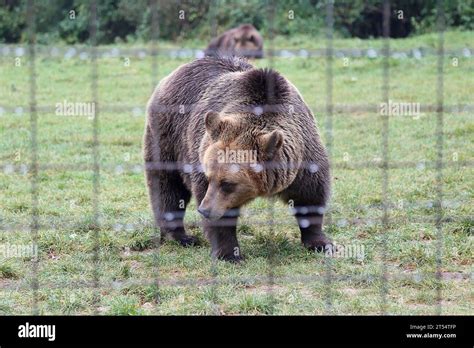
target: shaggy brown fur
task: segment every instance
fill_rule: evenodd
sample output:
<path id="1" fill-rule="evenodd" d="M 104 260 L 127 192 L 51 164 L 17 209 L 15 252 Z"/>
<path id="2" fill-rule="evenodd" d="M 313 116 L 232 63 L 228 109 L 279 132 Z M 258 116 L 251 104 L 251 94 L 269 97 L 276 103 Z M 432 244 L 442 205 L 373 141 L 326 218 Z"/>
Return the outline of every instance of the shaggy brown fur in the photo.
<path id="1" fill-rule="evenodd" d="M 236 55 L 249 58 L 263 58 L 263 40 L 261 36 L 254 26 L 250 24 L 243 24 L 236 28 L 231 29 L 225 32 L 216 38 L 213 39 L 205 51 L 205 54 L 209 56 L 215 56 L 218 54 L 222 56 Z"/>
<path id="2" fill-rule="evenodd" d="M 330 177 L 328 159 L 318 134 L 313 115 L 294 86 L 277 72 L 265 69 L 256 69 L 240 58 L 215 58 L 207 57 L 181 66 L 160 82 L 149 102 L 144 141 L 144 156 L 146 164 L 146 178 L 156 223 L 160 227 L 162 239 L 174 239 L 185 245 L 195 244 L 196 240 L 184 232 L 183 219 L 186 207 L 192 195 L 196 198 L 203 219 L 204 231 L 211 244 L 213 257 L 236 261 L 241 259 L 236 234 L 236 225 L 240 207 L 255 198 L 276 196 L 293 206 L 300 227 L 302 243 L 309 248 L 320 250 L 330 243 L 322 231 L 322 220 L 330 189 Z M 256 151 L 256 163 L 222 163 L 219 156 L 226 150 Z M 171 167 L 177 163 L 179 168 Z"/>

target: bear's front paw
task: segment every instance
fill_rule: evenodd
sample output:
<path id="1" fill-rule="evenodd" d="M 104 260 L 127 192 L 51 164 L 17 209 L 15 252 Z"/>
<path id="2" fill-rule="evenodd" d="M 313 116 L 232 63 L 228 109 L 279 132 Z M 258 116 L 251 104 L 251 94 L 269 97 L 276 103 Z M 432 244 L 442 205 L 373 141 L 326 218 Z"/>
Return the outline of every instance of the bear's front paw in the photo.
<path id="1" fill-rule="evenodd" d="M 334 250 L 335 246 L 330 239 L 323 235 L 318 235 L 308 240 L 303 240 L 303 245 L 307 248 L 314 251 L 321 252 L 325 251 L 330 248 Z"/>
<path id="2" fill-rule="evenodd" d="M 181 245 L 185 247 L 194 246 L 199 246 L 200 244 L 200 242 L 198 238 L 194 236 L 193 236 L 185 235 L 187 236 L 180 237 L 178 241 Z"/>

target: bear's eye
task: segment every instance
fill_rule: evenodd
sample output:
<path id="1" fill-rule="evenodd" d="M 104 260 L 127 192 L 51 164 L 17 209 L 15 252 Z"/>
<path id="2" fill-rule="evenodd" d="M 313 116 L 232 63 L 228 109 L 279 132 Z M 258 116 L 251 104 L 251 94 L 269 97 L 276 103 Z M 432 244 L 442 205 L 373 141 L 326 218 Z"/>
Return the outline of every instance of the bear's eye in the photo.
<path id="1" fill-rule="evenodd" d="M 233 192 L 235 189 L 237 185 L 236 183 L 226 182 L 227 181 L 222 181 L 220 184 L 220 188 L 223 192 L 228 194 Z"/>

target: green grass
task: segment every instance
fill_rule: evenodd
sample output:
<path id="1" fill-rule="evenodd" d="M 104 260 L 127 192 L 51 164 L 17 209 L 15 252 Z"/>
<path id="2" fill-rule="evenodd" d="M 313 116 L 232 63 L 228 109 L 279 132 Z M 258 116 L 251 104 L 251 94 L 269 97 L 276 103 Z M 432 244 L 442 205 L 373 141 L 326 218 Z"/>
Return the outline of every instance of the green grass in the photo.
<path id="1" fill-rule="evenodd" d="M 132 58 L 130 67 L 124 67 L 123 57 L 99 59 L 100 145 L 100 224 L 96 226 L 93 216 L 93 122 L 86 117 L 55 116 L 54 105 L 63 101 L 91 101 L 90 65 L 79 59 L 66 60 L 40 56 L 36 59 L 38 118 L 38 162 L 64 168 L 41 168 L 38 179 L 40 230 L 38 234 L 38 308 L 41 314 L 107 314 L 118 315 L 173 314 L 376 314 L 381 312 L 382 264 L 384 259 L 388 276 L 387 312 L 394 314 L 435 314 L 437 309 L 436 290 L 441 286 L 443 314 L 473 314 L 472 276 L 473 246 L 473 142 L 474 122 L 471 113 L 444 113 L 443 178 L 444 217 L 451 219 L 442 225 L 441 284 L 436 281 L 438 231 L 435 224 L 436 209 L 430 202 L 437 199 L 436 170 L 432 165 L 437 158 L 436 113 L 425 113 L 418 117 L 390 117 L 388 152 L 390 161 L 414 164 L 408 167 L 390 169 L 388 191 L 391 204 L 388 226 L 382 227 L 382 170 L 375 165 L 382 156 L 382 121 L 379 114 L 362 111 L 352 113 L 336 112 L 333 117 L 332 160 L 337 164 L 333 170 L 332 224 L 325 226 L 335 241 L 342 245 L 364 245 L 364 258 L 329 258 L 309 252 L 300 246 L 297 226 L 283 204 L 276 203 L 276 223 L 271 233 L 268 223 L 270 203 L 259 199 L 246 208 L 247 215 L 239 227 L 239 238 L 246 261 L 240 265 L 211 261 L 208 244 L 195 248 L 182 248 L 172 242 L 154 250 L 152 221 L 142 171 L 133 166 L 142 162 L 141 147 L 144 123 L 144 108 L 152 90 L 151 58 Z M 24 107 L 24 114 L 4 112 L 0 117 L 0 245 L 29 245 L 33 239 L 28 230 L 31 219 L 31 173 L 22 174 L 17 168 L 30 162 L 29 76 L 28 57 L 22 57 L 22 67 L 15 67 L 13 57 L 0 57 L 0 107 Z M 379 104 L 382 99 L 382 59 L 351 58 L 347 67 L 341 58 L 334 58 L 333 100 L 335 104 Z M 436 105 L 437 57 L 429 56 L 422 59 L 390 59 L 390 100 Z M 325 107 L 326 97 L 326 62 L 324 58 L 257 60 L 258 67 L 272 65 L 294 83 L 315 113 L 323 138 L 327 142 Z M 0 254 L 0 314 L 30 314 L 33 307 L 32 276 L 33 264 L 30 257 L 4 257 Z M 455 67 L 449 57 L 444 62 L 444 101 L 446 105 L 472 104 L 474 59 L 461 57 Z M 391 48 L 436 47 L 437 35 L 431 34 L 404 40 L 391 40 Z M 277 38 L 274 46 L 289 48 L 324 48 L 324 41 L 297 36 L 287 41 Z M 469 45 L 472 32 L 447 32 L 446 38 L 447 49 L 461 49 Z M 159 57 L 157 81 L 188 60 Z M 381 48 L 381 40 L 368 41 L 336 39 L 335 47 Z M 195 224 L 199 220 L 194 201 L 186 217 L 190 232 L 205 239 Z M 130 105 L 130 111 L 113 111 L 105 106 Z M 7 164 L 14 164 L 15 172 L 3 171 Z M 97 290 L 93 287 L 96 274 L 100 281 Z M 93 262 L 96 243 L 99 261 Z M 326 281 L 330 269 L 333 282 Z M 52 111 L 42 111 L 44 106 L 53 107 Z M 142 109 L 134 115 L 133 105 Z"/>

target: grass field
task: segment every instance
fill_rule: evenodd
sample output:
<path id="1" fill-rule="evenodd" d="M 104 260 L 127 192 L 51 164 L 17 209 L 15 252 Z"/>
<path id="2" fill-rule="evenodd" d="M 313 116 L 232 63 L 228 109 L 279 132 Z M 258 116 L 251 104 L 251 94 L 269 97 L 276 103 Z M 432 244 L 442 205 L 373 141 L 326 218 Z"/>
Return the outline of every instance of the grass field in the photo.
<path id="1" fill-rule="evenodd" d="M 417 117 L 389 117 L 389 161 L 402 164 L 389 170 L 388 196 L 391 204 L 387 229 L 382 227 L 383 173 L 377 164 L 382 157 L 382 117 L 376 112 L 336 112 L 333 116 L 333 194 L 331 206 L 331 224 L 325 227 L 337 244 L 364 246 L 364 258 L 330 258 L 304 250 L 300 245 L 297 225 L 283 204 L 275 204 L 273 230 L 268 222 L 271 216 L 270 201 L 257 200 L 245 209 L 239 228 L 239 238 L 246 261 L 239 265 L 211 261 L 209 246 L 183 248 L 171 243 L 153 249 L 152 221 L 143 177 L 141 147 L 144 124 L 144 109 L 151 92 L 153 79 L 158 80 L 189 60 L 158 57 L 158 76 L 151 78 L 151 58 L 131 58 L 129 66 L 124 66 L 124 57 L 98 59 L 99 140 L 100 165 L 99 226 L 93 220 L 93 120 L 83 116 L 57 116 L 54 105 L 63 102 L 86 102 L 91 100 L 90 64 L 86 60 L 54 58 L 39 55 L 36 60 L 38 117 L 39 204 L 38 265 L 38 309 L 41 314 L 129 314 L 375 314 L 381 313 L 384 263 L 388 274 L 386 309 L 389 314 L 435 314 L 437 309 L 436 290 L 437 230 L 435 225 L 437 192 L 436 161 L 436 113 L 426 112 Z M 473 314 L 473 244 L 474 120 L 471 112 L 444 112 L 443 173 L 443 208 L 441 274 L 442 314 Z M 15 66 L 15 57 L 0 56 L 0 183 L 0 246 L 31 245 L 31 174 L 22 170 L 30 163 L 29 72 L 27 56 L 21 57 L 21 66 Z M 382 100 L 382 59 L 352 58 L 345 65 L 342 58 L 334 58 L 333 102 L 337 105 L 379 104 Z M 390 59 L 390 100 L 436 105 L 437 56 L 429 56 L 421 59 Z M 326 63 L 324 58 L 276 58 L 255 62 L 259 66 L 273 66 L 296 85 L 314 112 L 325 141 Z M 0 253 L 0 314 L 31 314 L 33 306 L 33 263 L 30 257 L 10 257 Z M 474 104 L 474 58 L 446 56 L 444 62 L 444 101 L 445 105 Z M 430 35 L 391 42 L 394 48 L 436 47 L 436 35 Z M 471 48 L 473 33 L 448 32 L 445 43 L 449 49 Z M 337 40 L 334 47 L 381 47 L 381 41 Z M 287 42 L 287 48 L 324 48 L 324 41 L 305 39 Z M 194 201 L 186 217 L 190 232 L 204 239 L 196 224 L 199 220 Z M 96 264 L 93 257 L 96 244 L 99 258 Z M 93 286 L 96 275 L 100 280 L 98 289 Z M 283 40 L 277 37 L 276 46 L 283 46 Z"/>

